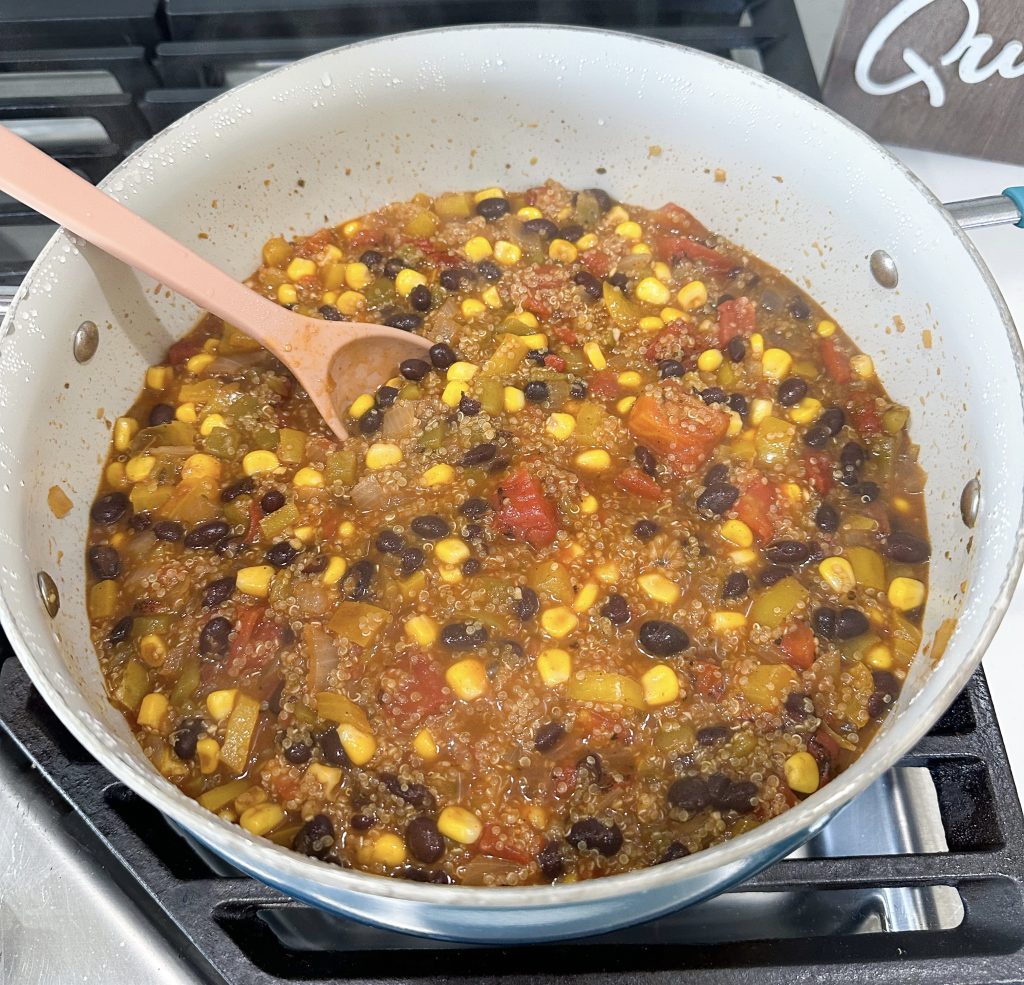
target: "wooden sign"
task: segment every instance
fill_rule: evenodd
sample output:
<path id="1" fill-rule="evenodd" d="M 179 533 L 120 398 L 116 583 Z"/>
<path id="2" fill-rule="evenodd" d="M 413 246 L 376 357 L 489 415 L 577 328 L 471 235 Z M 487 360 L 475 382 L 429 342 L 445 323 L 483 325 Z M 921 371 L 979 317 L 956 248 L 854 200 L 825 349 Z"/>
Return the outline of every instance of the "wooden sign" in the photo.
<path id="1" fill-rule="evenodd" d="M 824 102 L 878 139 L 895 144 L 1024 164 L 1024 0 L 847 0 L 823 88 Z"/>

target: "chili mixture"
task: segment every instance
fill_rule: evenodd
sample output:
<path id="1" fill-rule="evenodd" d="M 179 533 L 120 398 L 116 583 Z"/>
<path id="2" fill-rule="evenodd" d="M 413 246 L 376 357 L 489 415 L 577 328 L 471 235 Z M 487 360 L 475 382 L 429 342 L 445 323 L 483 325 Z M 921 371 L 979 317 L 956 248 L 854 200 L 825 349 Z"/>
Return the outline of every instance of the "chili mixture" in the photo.
<path id="1" fill-rule="evenodd" d="M 422 195 L 299 239 L 271 238 L 248 286 L 281 304 L 330 323 L 365 319 L 424 334 L 434 346 L 347 409 L 353 437 L 340 445 L 286 369 L 239 330 L 209 315 L 145 374 L 145 387 L 130 412 L 117 420 L 88 536 L 89 618 L 109 693 L 160 774 L 208 809 L 254 834 L 336 865 L 420 881 L 486 886 L 578 881 L 673 860 L 744 833 L 816 791 L 859 756 L 893 702 L 919 645 L 929 555 L 921 473 L 907 431 L 909 411 L 888 399 L 868 355 L 860 353 L 824 311 L 784 277 L 672 204 L 653 210 L 619 204 L 600 188 L 573 192 L 552 181 L 528 190 Z"/>

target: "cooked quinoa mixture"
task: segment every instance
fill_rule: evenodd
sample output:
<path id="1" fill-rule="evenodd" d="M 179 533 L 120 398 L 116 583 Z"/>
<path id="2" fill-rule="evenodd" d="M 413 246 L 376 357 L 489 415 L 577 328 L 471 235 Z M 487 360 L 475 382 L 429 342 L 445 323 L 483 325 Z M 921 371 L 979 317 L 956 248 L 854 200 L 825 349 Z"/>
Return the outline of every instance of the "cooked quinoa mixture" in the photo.
<path id="1" fill-rule="evenodd" d="M 139 400 L 116 422 L 87 540 L 88 615 L 109 692 L 159 773 L 209 810 L 250 832 L 326 862 L 413 881 L 493 886 L 578 881 L 671 861 L 746 832 L 813 793 L 857 758 L 889 710 L 919 645 L 929 555 L 920 472 L 907 432 L 908 410 L 889 400 L 872 365 L 818 305 L 773 269 L 708 230 L 675 203 L 653 210 L 620 204 L 600 188 L 573 192 L 552 181 L 528 190 L 420 195 L 298 240 L 269 239 L 249 287 L 340 332 L 346 319 L 376 321 L 427 336 L 434 347 L 347 408 L 352 437 L 339 444 L 287 370 L 240 331 L 209 315 L 147 372 Z"/>

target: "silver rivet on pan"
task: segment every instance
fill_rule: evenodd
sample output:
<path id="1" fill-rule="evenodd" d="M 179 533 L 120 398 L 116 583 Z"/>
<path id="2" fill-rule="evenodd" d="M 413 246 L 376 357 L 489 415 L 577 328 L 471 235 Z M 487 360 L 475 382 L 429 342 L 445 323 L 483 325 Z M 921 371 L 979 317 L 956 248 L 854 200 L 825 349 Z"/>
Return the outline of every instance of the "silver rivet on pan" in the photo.
<path id="1" fill-rule="evenodd" d="M 51 576 L 43 570 L 37 574 L 37 588 L 46 611 L 51 618 L 55 617 L 59 611 L 60 601 L 57 587 Z"/>
<path id="2" fill-rule="evenodd" d="M 888 289 L 892 289 L 897 286 L 899 278 L 898 270 L 894 261 L 890 255 L 883 250 L 876 250 L 870 256 L 869 260 L 871 273 L 879 284 Z"/>
<path id="3" fill-rule="evenodd" d="M 98 328 L 94 322 L 87 320 L 81 323 L 76 330 L 73 337 L 73 350 L 74 356 L 79 363 L 84 363 L 90 360 L 96 353 L 99 341 Z"/>
<path id="4" fill-rule="evenodd" d="M 980 507 L 980 499 L 981 493 L 979 480 L 975 477 L 968 481 L 962 491 L 960 502 L 960 507 L 963 523 L 969 528 L 974 528 Z"/>

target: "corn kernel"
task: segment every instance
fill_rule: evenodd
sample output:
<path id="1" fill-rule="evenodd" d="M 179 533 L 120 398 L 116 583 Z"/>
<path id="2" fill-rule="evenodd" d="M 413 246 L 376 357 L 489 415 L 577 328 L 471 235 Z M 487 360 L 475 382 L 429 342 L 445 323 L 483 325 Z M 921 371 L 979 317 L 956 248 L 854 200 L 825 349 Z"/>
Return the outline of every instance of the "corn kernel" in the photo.
<path id="1" fill-rule="evenodd" d="M 639 373 L 635 371 L 626 371 L 619 374 L 617 378 L 618 385 L 628 389 L 639 389 L 643 384 L 643 379 Z"/>
<path id="2" fill-rule="evenodd" d="M 167 645 L 161 636 L 157 634 L 146 634 L 139 641 L 138 648 L 141 659 L 151 667 L 158 667 L 164 664 L 167 654 Z"/>
<path id="3" fill-rule="evenodd" d="M 448 368 L 446 375 L 446 379 L 450 381 L 467 381 L 471 380 L 479 373 L 480 369 L 479 365 L 464 361 L 457 361 Z"/>
<path id="4" fill-rule="evenodd" d="M 236 586 L 239 591 L 258 598 L 266 598 L 269 592 L 270 583 L 276 570 L 272 565 L 254 565 L 239 569 L 236 576 Z"/>
<path id="5" fill-rule="evenodd" d="M 897 609 L 901 611 L 910 611 L 919 607 L 925 601 L 926 591 L 924 584 L 916 579 L 905 577 L 896 577 L 890 582 L 887 594 L 889 602 Z"/>
<path id="6" fill-rule="evenodd" d="M 517 320 L 531 328 L 536 328 L 540 326 L 537 317 L 532 312 L 524 311 L 522 312 L 517 312 L 515 316 Z"/>
<path id="7" fill-rule="evenodd" d="M 445 564 L 454 565 L 461 564 L 471 556 L 471 551 L 467 544 L 457 537 L 447 537 L 440 540 L 435 543 L 434 552 L 439 561 Z"/>
<path id="8" fill-rule="evenodd" d="M 295 538 L 307 545 L 314 543 L 317 537 L 317 527 L 310 525 L 305 525 L 294 528 L 294 534 Z"/>
<path id="9" fill-rule="evenodd" d="M 565 606 L 558 606 L 543 611 L 540 618 L 541 626 L 548 635 L 558 639 L 562 639 L 574 631 L 578 625 L 578 617 L 571 609 Z"/>
<path id="10" fill-rule="evenodd" d="M 790 482 L 782 484 L 781 488 L 783 493 L 789 498 L 791 502 L 798 504 L 802 503 L 805 499 L 803 491 L 798 484 Z"/>
<path id="11" fill-rule="evenodd" d="M 585 550 L 578 542 L 572 541 L 561 551 L 559 556 L 566 561 L 571 561 L 583 556 Z"/>
<path id="12" fill-rule="evenodd" d="M 142 700 L 136 718 L 138 725 L 159 731 L 164 726 L 169 708 L 169 701 L 166 695 L 157 692 L 153 692 L 146 695 Z"/>
<path id="13" fill-rule="evenodd" d="M 156 459 L 147 455 L 145 456 L 134 456 L 125 463 L 125 474 L 127 479 L 131 482 L 135 483 L 143 481 L 151 475 L 156 465 Z"/>
<path id="14" fill-rule="evenodd" d="M 460 700 L 469 701 L 475 700 L 488 693 L 488 683 L 486 671 L 483 663 L 478 659 L 472 657 L 463 659 L 448 667 L 445 674 L 446 682 Z"/>
<path id="15" fill-rule="evenodd" d="M 334 291 L 323 292 L 321 296 L 321 303 L 324 305 L 329 305 L 333 306 L 337 300 L 338 294 Z"/>
<path id="16" fill-rule="evenodd" d="M 550 244 L 548 248 L 548 256 L 553 260 L 564 263 L 571 263 L 575 262 L 578 256 L 578 249 L 574 244 L 564 239 L 556 238 Z"/>
<path id="17" fill-rule="evenodd" d="M 573 609 L 579 613 L 585 612 L 593 606 L 597 600 L 599 589 L 597 583 L 588 581 L 577 592 L 573 602 Z"/>
<path id="18" fill-rule="evenodd" d="M 344 271 L 344 281 L 347 287 L 354 291 L 361 291 L 374 281 L 374 276 L 366 265 L 361 262 L 354 262 L 346 265 Z M 396 276 L 395 284 L 397 289 L 398 280 Z M 403 269 L 400 273 L 405 273 L 407 269 Z"/>
<path id="19" fill-rule="evenodd" d="M 536 333 L 529 335 L 518 337 L 520 343 L 527 351 L 535 349 L 547 348 L 548 339 L 546 335 L 542 333 Z"/>
<path id="20" fill-rule="evenodd" d="M 542 218 L 543 214 L 540 209 L 532 206 L 525 206 L 516 211 L 516 217 L 523 221 Z"/>
<path id="21" fill-rule="evenodd" d="M 752 425 L 758 425 L 767 417 L 771 414 L 773 408 L 773 404 L 771 400 L 764 398 L 755 398 L 750 404 L 748 419 Z"/>
<path id="22" fill-rule="evenodd" d="M 261 473 L 271 471 L 279 467 L 280 463 L 276 454 L 268 450 L 256 450 L 248 453 L 243 457 L 242 466 L 246 475 L 251 476 Z"/>
<path id="23" fill-rule="evenodd" d="M 858 354 L 850 357 L 850 367 L 854 374 L 863 379 L 871 379 L 875 374 L 874 364 L 871 356 L 864 354 Z"/>
<path id="24" fill-rule="evenodd" d="M 410 268 L 403 268 L 396 276 L 394 282 L 396 292 L 403 297 L 407 297 L 417 286 L 427 285 L 427 279 L 422 273 Z"/>
<path id="25" fill-rule="evenodd" d="M 421 614 L 409 618 L 404 625 L 405 634 L 412 640 L 422 646 L 431 646 L 436 642 L 439 636 L 439 628 L 437 622 L 428 615 Z"/>
<path id="26" fill-rule="evenodd" d="M 278 286 L 276 293 L 278 301 L 284 305 L 295 305 L 298 301 L 298 296 L 296 288 L 291 284 L 286 283 Z"/>
<path id="27" fill-rule="evenodd" d="M 322 257 L 325 262 L 336 262 L 342 259 L 342 253 L 340 249 L 333 244 L 328 244 L 321 252 L 320 256 Z"/>
<path id="28" fill-rule="evenodd" d="M 629 213 L 620 205 L 616 204 L 608 212 L 605 217 L 608 222 L 618 224 L 629 219 Z"/>
<path id="29" fill-rule="evenodd" d="M 614 230 L 615 234 L 625 239 L 636 240 L 640 240 L 642 236 L 642 230 L 639 224 L 634 221 L 628 220 L 618 224 Z"/>
<path id="30" fill-rule="evenodd" d="M 670 266 L 666 263 L 662 261 L 656 261 L 652 266 L 654 275 L 659 281 L 664 282 L 671 280 L 672 276 L 672 271 Z"/>
<path id="31" fill-rule="evenodd" d="M 469 391 L 469 384 L 463 381 L 452 381 L 447 383 L 442 393 L 441 398 L 442 402 L 447 406 L 451 408 L 457 408 L 461 401 L 462 396 Z"/>
<path id="32" fill-rule="evenodd" d="M 722 538 L 741 548 L 750 548 L 753 543 L 753 535 L 749 526 L 741 520 L 730 519 L 721 524 L 719 531 Z"/>
<path id="33" fill-rule="evenodd" d="M 377 742 L 373 735 L 349 723 L 343 723 L 336 728 L 343 748 L 350 761 L 357 766 L 363 766 L 371 760 L 377 749 Z"/>
<path id="34" fill-rule="evenodd" d="M 709 349 L 703 351 L 699 356 L 697 362 L 698 369 L 703 372 L 712 372 L 717 371 L 722 364 L 723 358 L 721 351 L 717 349 Z"/>
<path id="35" fill-rule="evenodd" d="M 643 332 L 649 333 L 659 331 L 665 324 L 662 317 L 654 316 L 646 316 L 639 319 L 638 326 Z"/>
<path id="36" fill-rule="evenodd" d="M 206 352 L 216 354 L 219 350 L 220 344 L 220 340 L 213 338 L 207 338 L 203 344 L 203 351 Z"/>
<path id="37" fill-rule="evenodd" d="M 890 647 L 883 643 L 877 643 L 868 649 L 863 658 L 864 663 L 873 670 L 886 671 L 891 670 L 894 664 L 894 660 L 893 653 Z"/>
<path id="38" fill-rule="evenodd" d="M 449 465 L 441 463 L 426 470 L 420 477 L 420 485 L 427 488 L 451 483 L 455 477 L 454 469 Z"/>
<path id="39" fill-rule="evenodd" d="M 400 836 L 391 832 L 382 832 L 373 842 L 370 852 L 370 860 L 389 867 L 401 866 L 406 860 L 407 854 L 405 842 Z"/>
<path id="40" fill-rule="evenodd" d="M 592 495 L 588 494 L 580 501 L 580 512 L 585 515 L 591 515 L 597 512 L 599 505 L 597 498 Z"/>
<path id="41" fill-rule="evenodd" d="M 321 576 L 321 582 L 326 585 L 331 586 L 338 584 L 347 572 L 348 566 L 347 562 L 344 558 L 337 556 L 330 556 L 328 563 Z"/>
<path id="42" fill-rule="evenodd" d="M 666 324 L 670 323 L 679 319 L 685 317 L 684 312 L 677 308 L 669 306 L 662 309 L 659 313 L 661 320 Z"/>
<path id="43" fill-rule="evenodd" d="M 754 564 L 758 559 L 758 554 L 753 550 L 748 548 L 731 551 L 729 555 L 731 562 L 738 567 L 748 567 Z"/>
<path id="44" fill-rule="evenodd" d="M 594 573 L 598 580 L 604 584 L 615 584 L 619 580 L 621 572 L 617 563 L 613 562 L 608 562 L 599 566 L 595 569 Z"/>
<path id="45" fill-rule="evenodd" d="M 355 534 L 356 530 L 354 523 L 349 520 L 344 520 L 339 523 L 337 533 L 339 538 L 346 540 L 350 538 Z"/>
<path id="46" fill-rule="evenodd" d="M 564 683 L 568 680 L 572 671 L 572 665 L 571 656 L 566 650 L 558 648 L 548 648 L 541 651 L 536 659 L 536 668 L 545 687 L 554 687 Z"/>
<path id="47" fill-rule="evenodd" d="M 467 298 L 462 301 L 460 308 L 463 317 L 468 318 L 476 317 L 486 312 L 487 306 L 480 300 L 473 298 Z"/>
<path id="48" fill-rule="evenodd" d="M 341 313 L 347 316 L 352 316 L 357 315 L 365 304 L 365 298 L 363 294 L 356 291 L 348 290 L 340 294 L 336 302 L 336 306 Z"/>
<path id="49" fill-rule="evenodd" d="M 523 391 L 513 386 L 505 386 L 503 390 L 503 406 L 506 413 L 517 413 L 523 410 L 525 406 L 525 395 Z"/>
<path id="50" fill-rule="evenodd" d="M 592 233 L 587 233 L 574 242 L 579 251 L 585 251 L 591 249 L 597 245 L 598 239 L 596 235 Z"/>
<path id="51" fill-rule="evenodd" d="M 661 664 L 651 668 L 642 675 L 640 681 L 643 688 L 644 699 L 647 705 L 654 707 L 668 704 L 678 699 L 680 695 L 680 689 L 679 680 L 674 670 L 667 665 Z"/>
<path id="52" fill-rule="evenodd" d="M 146 386 L 151 389 L 158 390 L 164 390 L 169 384 L 173 378 L 173 369 L 169 366 L 154 366 L 147 369 L 145 378 Z"/>
<path id="53" fill-rule="evenodd" d="M 856 578 L 852 566 L 847 559 L 837 556 L 823 558 L 818 567 L 820 576 L 832 590 L 838 594 L 845 594 L 852 591 L 856 588 Z"/>
<path id="54" fill-rule="evenodd" d="M 814 793 L 818 789 L 820 782 L 819 768 L 816 760 L 809 752 L 801 751 L 790 756 L 784 763 L 784 772 L 787 784 L 795 792 L 806 794 Z"/>
<path id="55" fill-rule="evenodd" d="M 209 353 L 204 352 L 191 356 L 186 363 L 186 368 L 189 373 L 199 373 L 206 369 L 208 366 L 214 362 L 215 356 Z"/>
<path id="56" fill-rule="evenodd" d="M 437 821 L 438 830 L 444 835 L 452 840 L 465 845 L 473 844 L 478 841 L 483 831 L 483 825 L 476 815 L 466 809 L 456 806 L 450 806 L 443 809 L 439 815 Z"/>
<path id="57" fill-rule="evenodd" d="M 295 487 L 300 488 L 315 488 L 322 487 L 325 481 L 323 473 L 312 467 L 307 466 L 298 470 L 293 477 L 292 482 Z"/>
<path id="58" fill-rule="evenodd" d="M 512 266 L 516 264 L 520 261 L 522 254 L 520 247 L 508 241 L 500 240 L 494 244 L 493 252 L 495 260 L 504 266 Z"/>
<path id="59" fill-rule="evenodd" d="M 637 399 L 637 395 L 631 395 L 622 398 L 616 402 L 615 409 L 619 415 L 624 416 L 631 410 Z"/>
<path id="60" fill-rule="evenodd" d="M 736 411 L 729 410 L 729 423 L 727 426 L 726 437 L 736 437 L 743 431 L 743 424 L 742 419 Z"/>
<path id="61" fill-rule="evenodd" d="M 563 441 L 568 439 L 573 433 L 576 427 L 576 419 L 570 414 L 558 412 L 550 414 L 545 424 L 545 428 L 546 432 L 558 441 Z"/>
<path id="62" fill-rule="evenodd" d="M 677 302 L 684 311 L 692 311 L 705 305 L 708 299 L 708 294 L 706 286 L 702 281 L 696 280 L 685 284 L 677 293 Z"/>
<path id="63" fill-rule="evenodd" d="M 458 565 L 440 564 L 438 570 L 439 575 L 442 581 L 447 584 L 458 584 L 463 580 L 462 567 Z"/>
<path id="64" fill-rule="evenodd" d="M 489 241 L 482 236 L 476 236 L 465 242 L 464 251 L 468 259 L 475 263 L 490 257 L 493 253 L 492 247 Z"/>
<path id="65" fill-rule="evenodd" d="M 285 812 L 279 805 L 272 803 L 263 803 L 243 811 L 239 819 L 239 824 L 244 830 L 259 837 L 268 834 L 280 825 L 285 817 Z"/>
<path id="66" fill-rule="evenodd" d="M 678 601 L 681 591 L 677 585 L 659 572 L 653 571 L 641 574 L 637 580 L 640 587 L 652 600 L 665 604 L 671 605 Z"/>
<path id="67" fill-rule="evenodd" d="M 396 465 L 402 461 L 404 455 L 398 445 L 382 442 L 377 442 L 369 447 L 365 455 L 365 465 L 372 470 L 379 470 Z"/>
<path id="68" fill-rule="evenodd" d="M 831 336 L 835 333 L 837 327 L 831 320 L 820 320 L 816 329 L 818 335 L 823 338 L 827 338 Z"/>
<path id="69" fill-rule="evenodd" d="M 821 402 L 815 398 L 811 397 L 804 397 L 794 406 L 789 409 L 788 416 L 793 423 L 804 425 L 812 423 L 820 416 L 823 408 Z"/>
<path id="70" fill-rule="evenodd" d="M 712 612 L 710 619 L 710 626 L 713 632 L 721 634 L 740 631 L 747 626 L 747 618 L 743 613 L 723 610 Z"/>
<path id="71" fill-rule="evenodd" d="M 765 377 L 774 381 L 780 381 L 787 376 L 792 366 L 793 360 L 791 355 L 783 349 L 775 348 L 769 348 L 763 353 L 762 362 L 762 372 Z"/>
<path id="72" fill-rule="evenodd" d="M 630 249 L 630 253 L 634 255 L 652 255 L 652 248 L 647 244 L 642 242 L 637 242 Z"/>
<path id="73" fill-rule="evenodd" d="M 223 416 L 219 414 L 214 413 L 205 416 L 200 424 L 200 434 L 203 436 L 209 436 L 215 430 L 219 428 L 226 429 L 228 426 Z"/>
<path id="74" fill-rule="evenodd" d="M 132 441 L 139 429 L 139 424 L 134 418 L 126 417 L 120 417 L 115 422 L 113 430 L 113 440 L 114 448 L 120 452 L 128 451 Z"/>
<path id="75" fill-rule="evenodd" d="M 495 286 L 491 286 L 481 293 L 481 298 L 487 307 L 492 308 L 498 308 L 502 306 L 503 302 L 499 293 Z"/>
<path id="76" fill-rule="evenodd" d="M 429 761 L 435 760 L 439 754 L 439 750 L 436 741 L 431 732 L 425 728 L 418 732 L 413 741 L 413 751 L 424 760 Z"/>
<path id="77" fill-rule="evenodd" d="M 330 799 L 342 780 L 342 770 L 337 767 L 332 767 L 314 761 L 306 770 L 306 774 L 311 776 L 320 784 L 324 798 Z"/>
<path id="78" fill-rule="evenodd" d="M 356 235 L 363 227 L 363 223 L 359 220 L 351 220 L 342 225 L 342 233 L 346 238 L 350 238 Z"/>
<path id="79" fill-rule="evenodd" d="M 583 352 L 594 369 L 599 370 L 604 370 L 607 366 L 607 361 L 599 344 L 595 342 L 587 342 L 583 347 Z"/>
<path id="80" fill-rule="evenodd" d="M 298 281 L 304 278 L 314 276 L 317 272 L 317 267 L 315 262 L 309 259 L 296 257 L 287 265 L 286 272 L 289 279 L 293 281 Z"/>
<path id="81" fill-rule="evenodd" d="M 494 186 L 479 191 L 474 194 L 474 202 L 477 204 L 487 199 L 494 198 L 505 198 L 505 193 L 500 187 Z"/>
<path id="82" fill-rule="evenodd" d="M 187 402 L 178 406 L 175 411 L 175 418 L 185 423 L 195 423 L 198 418 L 195 402 Z"/>
<path id="83" fill-rule="evenodd" d="M 660 307 L 666 305 L 671 298 L 671 293 L 668 287 L 655 277 L 645 277 L 639 281 L 634 290 L 634 295 L 640 300 Z"/>
<path id="84" fill-rule="evenodd" d="M 108 484 L 116 488 L 123 488 L 127 483 L 127 479 L 124 464 L 120 462 L 110 462 L 105 471 L 105 477 Z"/>
<path id="85" fill-rule="evenodd" d="M 210 455 L 203 453 L 196 453 L 186 458 L 182 466 L 181 475 L 181 482 L 188 483 L 208 479 L 220 480 L 222 467 L 219 460 Z"/>
<path id="86" fill-rule="evenodd" d="M 196 747 L 200 770 L 203 775 L 209 775 L 217 769 L 219 762 L 220 747 L 215 739 L 211 737 L 206 737 L 199 740 Z"/>
<path id="87" fill-rule="evenodd" d="M 606 471 L 611 468 L 611 457 L 608 452 L 602 449 L 589 449 L 578 453 L 573 459 L 574 465 L 579 469 L 591 473 L 598 473 Z"/>
<path id="88" fill-rule="evenodd" d="M 749 343 L 750 352 L 755 357 L 761 357 L 764 352 L 764 341 L 762 333 L 753 333 L 750 338 Z"/>

